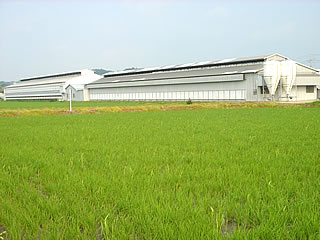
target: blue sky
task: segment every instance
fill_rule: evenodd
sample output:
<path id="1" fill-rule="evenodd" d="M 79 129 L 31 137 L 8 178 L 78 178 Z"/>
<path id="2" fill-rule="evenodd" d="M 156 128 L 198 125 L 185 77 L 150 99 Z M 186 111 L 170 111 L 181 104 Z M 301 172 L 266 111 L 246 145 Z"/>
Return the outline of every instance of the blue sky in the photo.
<path id="1" fill-rule="evenodd" d="M 110 1 L 96 0 L 92 1 L 60 0 L 28 1 L 0 0 L 0 81 L 10 81 L 31 76 L 90 68 L 100 68 L 118 70 L 129 67 L 146 67 L 239 57 L 271 54 L 276 52 L 307 64 L 307 60 L 312 57 L 314 65 L 320 68 L 320 1 L 292 1 L 287 0 L 275 1 L 224 1 L 196 0 L 192 1 L 172 0 L 144 0 Z"/>

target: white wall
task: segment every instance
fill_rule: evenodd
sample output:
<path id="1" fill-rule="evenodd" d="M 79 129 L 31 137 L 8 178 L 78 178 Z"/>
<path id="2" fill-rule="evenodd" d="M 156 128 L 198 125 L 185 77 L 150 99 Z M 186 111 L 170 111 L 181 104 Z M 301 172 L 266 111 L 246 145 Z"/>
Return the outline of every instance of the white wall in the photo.
<path id="1" fill-rule="evenodd" d="M 83 90 L 77 90 L 74 88 L 70 86 L 66 88 L 65 99 L 63 100 L 68 101 L 70 100 L 70 88 L 72 92 L 71 91 L 72 96 L 71 94 L 72 101 L 83 101 L 84 99 L 83 94 Z"/>
<path id="2" fill-rule="evenodd" d="M 260 75 L 253 73 L 249 73 L 251 74 L 245 74 L 245 80 L 247 92 L 247 96 L 246 100 L 249 101 L 259 101 L 263 100 L 263 96 L 259 92 L 258 86 L 261 85 L 261 81 L 262 81 L 261 77 L 258 76 Z"/>
<path id="3" fill-rule="evenodd" d="M 65 88 L 70 84 L 86 84 L 97 80 L 103 77 L 96 74 L 91 70 L 81 70 L 81 75 L 73 75 L 54 77 L 49 75 L 44 78 L 24 81 L 19 82 L 6 88 L 5 89 L 5 94 L 6 100 L 27 99 L 33 99 L 38 100 L 43 99 L 47 99 L 66 100 L 66 93 Z M 81 94 L 77 93 L 76 101 L 83 101 L 83 95 L 81 90 Z"/>
<path id="4" fill-rule="evenodd" d="M 159 101 L 163 100 L 170 101 L 183 101 L 188 99 L 205 101 L 212 100 L 244 100 L 247 98 L 246 83 L 245 81 L 238 81 L 234 82 L 210 83 L 183 84 L 179 85 L 146 86 L 138 87 L 109 88 L 88 89 L 90 98 L 90 100 L 150 100 Z"/>
<path id="5" fill-rule="evenodd" d="M 61 100 L 62 98 L 61 89 L 62 91 L 62 84 L 59 83 L 57 84 L 39 85 L 10 88 L 6 88 L 5 90 L 6 100 L 23 99 L 56 99 Z"/>
<path id="6" fill-rule="evenodd" d="M 298 86 L 297 89 L 297 100 L 300 101 L 316 100 L 317 98 L 317 93 L 316 86 L 312 86 L 314 87 L 314 92 L 312 93 L 306 93 L 306 86 Z"/>

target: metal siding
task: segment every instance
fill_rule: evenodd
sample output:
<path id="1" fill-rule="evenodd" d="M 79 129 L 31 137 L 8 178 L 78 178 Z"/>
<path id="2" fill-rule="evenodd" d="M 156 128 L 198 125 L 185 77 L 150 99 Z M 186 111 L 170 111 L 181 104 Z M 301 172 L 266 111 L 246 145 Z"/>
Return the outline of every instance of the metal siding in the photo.
<path id="1" fill-rule="evenodd" d="M 306 86 L 298 86 L 297 89 L 297 100 L 300 101 L 298 100 L 302 101 L 315 100 L 317 99 L 317 91 L 315 85 L 314 88 L 314 92 L 312 93 L 306 93 Z"/>
<path id="2" fill-rule="evenodd" d="M 196 100 L 246 100 L 247 93 L 246 84 L 244 81 L 235 82 L 215 83 L 201 83 L 195 84 L 175 85 L 153 86 L 132 87 L 122 88 L 89 89 L 88 89 L 91 100 L 142 100 L 159 101 L 165 100 L 169 101 L 174 100 L 185 100 L 189 99 Z"/>
<path id="3" fill-rule="evenodd" d="M 124 82 L 108 83 L 97 85 L 88 85 L 88 89 L 95 88 L 112 88 L 129 87 L 150 86 L 168 85 L 187 84 L 193 83 L 195 84 L 197 83 L 214 82 L 239 81 L 243 81 L 243 74 L 236 74 L 234 75 L 226 75 L 207 77 L 203 77 L 185 78 L 181 78 L 165 80 L 159 79 L 159 80 L 137 81 L 128 82 Z"/>
<path id="4" fill-rule="evenodd" d="M 208 75 L 223 75 L 226 73 L 234 73 L 241 74 L 243 71 L 263 69 L 263 64 L 246 64 L 244 65 L 235 66 L 229 67 L 220 67 L 204 69 L 177 71 L 172 71 L 156 73 L 151 73 L 135 75 L 123 76 L 106 77 L 87 85 L 88 88 L 99 88 L 104 87 L 104 84 L 113 84 L 123 82 L 136 82 L 154 80 L 159 80 L 168 78 L 172 79 L 177 78 L 185 78 L 187 77 L 192 78 L 205 77 Z"/>
<path id="5" fill-rule="evenodd" d="M 79 85 L 83 85 L 101 78 L 101 76 L 95 74 L 90 70 L 82 70 L 81 73 L 83 75 L 72 75 L 64 73 L 39 77 L 35 79 L 19 82 L 6 88 L 6 97 L 8 100 L 13 99 L 50 99 L 65 100 L 65 87 L 70 84 Z M 82 92 L 82 94 L 75 97 L 76 100 L 83 101 L 84 97 Z M 56 77 L 60 75 L 62 77 Z M 86 101 L 88 98 L 86 95 Z"/>
<path id="6" fill-rule="evenodd" d="M 63 96 L 63 84 L 67 78 L 52 78 L 54 79 L 38 80 L 33 80 L 21 82 L 10 86 L 11 87 L 6 88 L 6 100 L 28 99 L 32 100 L 51 99 L 62 100 Z"/>
<path id="7" fill-rule="evenodd" d="M 308 75 L 310 76 L 306 75 L 302 76 L 300 75 L 299 77 L 299 74 L 296 78 L 296 80 L 295 84 L 299 86 L 312 85 L 319 85 L 320 83 L 320 75 Z"/>
<path id="8" fill-rule="evenodd" d="M 21 99 L 62 99 L 62 86 L 59 82 L 58 84 L 41 85 L 27 86 L 20 86 L 16 88 L 15 87 L 7 88 L 6 89 L 6 100 Z"/>
<path id="9" fill-rule="evenodd" d="M 254 93 L 258 92 L 257 91 L 257 83 L 259 80 L 259 76 L 256 74 L 245 74 L 245 79 L 247 96 L 246 100 L 249 101 L 258 101 L 258 95 Z"/>
<path id="10" fill-rule="evenodd" d="M 247 93 L 248 91 L 247 80 L 245 80 L 243 71 L 247 72 L 256 71 L 263 68 L 263 63 L 251 64 L 242 64 L 230 66 L 223 66 L 211 68 L 204 68 L 200 69 L 160 72 L 149 73 L 134 75 L 128 75 L 107 77 L 87 85 L 90 100 L 169 100 L 184 100 L 188 99 L 199 100 L 247 100 Z"/>
<path id="11" fill-rule="evenodd" d="M 83 90 L 78 90 L 76 91 L 75 92 L 75 98 L 72 99 L 75 101 L 83 101 Z"/>
<path id="12" fill-rule="evenodd" d="M 63 96 L 49 96 L 45 95 L 47 96 L 36 96 L 32 97 L 28 96 L 20 97 L 6 97 L 6 100 L 63 100 L 62 97 Z"/>

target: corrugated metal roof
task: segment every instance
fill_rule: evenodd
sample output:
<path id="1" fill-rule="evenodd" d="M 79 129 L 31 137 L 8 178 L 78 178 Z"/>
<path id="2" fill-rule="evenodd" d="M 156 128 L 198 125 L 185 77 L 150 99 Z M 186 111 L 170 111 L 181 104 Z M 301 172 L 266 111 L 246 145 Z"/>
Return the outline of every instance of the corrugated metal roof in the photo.
<path id="1" fill-rule="evenodd" d="M 79 90 L 83 90 L 84 88 L 84 84 L 69 84 L 66 88 L 66 89 L 70 86 L 76 90 L 79 91 Z"/>
<path id="2" fill-rule="evenodd" d="M 154 79 L 150 79 L 142 81 L 137 81 L 131 82 L 129 81 L 107 82 L 100 84 L 90 84 L 86 86 L 89 88 L 108 88 L 131 87 L 153 86 L 168 85 L 174 85 L 187 84 L 202 83 L 221 82 L 236 81 L 240 81 L 244 80 L 244 75 L 240 73 L 236 74 L 214 75 L 209 76 L 193 77 L 184 77 L 169 79 L 171 78 Z"/>
<path id="3" fill-rule="evenodd" d="M 111 77 L 123 75 L 132 75 L 148 73 L 156 72 L 169 71 L 185 70 L 209 67 L 220 66 L 225 66 L 234 64 L 262 62 L 268 57 L 273 55 L 264 55 L 262 56 L 257 56 L 240 58 L 236 58 L 224 59 L 216 61 L 209 61 L 183 64 L 173 65 L 164 66 L 160 67 L 148 68 L 137 70 L 126 71 L 112 72 L 105 74 L 104 77 Z"/>
<path id="4" fill-rule="evenodd" d="M 80 75 L 78 74 L 65 73 L 49 75 L 40 77 L 29 78 L 29 80 L 27 81 L 21 81 L 17 82 L 14 84 L 7 87 L 8 88 L 24 87 L 37 85 L 58 84 L 87 84 L 102 78 L 102 76 L 94 73 L 94 71 L 90 70 L 80 70 Z M 61 76 L 59 77 L 54 77 L 56 76 Z"/>
<path id="5" fill-rule="evenodd" d="M 47 80 L 37 79 L 39 80 L 25 81 L 21 81 L 7 87 L 5 88 L 9 88 L 24 87 L 36 85 L 39 85 L 54 84 L 64 83 L 67 80 L 60 79 L 58 82 L 57 79 L 51 79 Z"/>
<path id="6" fill-rule="evenodd" d="M 62 77 L 76 75 L 81 75 L 81 71 L 76 71 L 72 72 L 68 72 L 53 74 L 44 75 L 28 78 L 21 79 L 20 81 L 25 81 L 36 80 L 50 78 Z"/>
<path id="7" fill-rule="evenodd" d="M 250 73 L 254 73 L 260 71 L 263 67 L 263 63 L 255 63 L 257 64 L 244 65 L 224 67 L 219 68 L 197 69 L 193 69 L 189 71 L 180 71 L 156 72 L 146 73 L 142 75 L 121 75 L 103 78 L 96 81 L 88 84 L 88 88 L 95 87 L 99 87 L 99 85 L 108 84 L 122 83 L 126 82 L 130 83 L 135 82 L 158 81 L 163 80 L 169 80 L 173 82 L 177 79 L 184 79 L 188 81 L 192 82 L 194 78 L 213 77 L 226 75 L 230 75 Z"/>

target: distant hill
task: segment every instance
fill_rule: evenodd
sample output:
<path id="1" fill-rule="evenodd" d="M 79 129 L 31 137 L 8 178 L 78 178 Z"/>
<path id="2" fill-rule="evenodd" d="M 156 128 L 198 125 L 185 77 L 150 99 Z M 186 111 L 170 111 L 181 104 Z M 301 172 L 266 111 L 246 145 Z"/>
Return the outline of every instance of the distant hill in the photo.
<path id="1" fill-rule="evenodd" d="M 95 74 L 102 75 L 109 72 L 113 72 L 111 70 L 99 69 L 91 69 L 93 70 Z"/>
<path id="2" fill-rule="evenodd" d="M 1 81 L 0 82 L 0 87 L 5 87 L 13 84 L 15 82 L 13 81 L 9 82 Z"/>
<path id="3" fill-rule="evenodd" d="M 4 87 L 14 84 L 13 83 L 15 82 L 13 81 L 10 82 L 0 81 L 0 92 L 3 93 L 4 89 L 3 91 Z"/>
<path id="4" fill-rule="evenodd" d="M 135 70 L 139 70 L 143 68 L 129 67 L 131 68 L 126 68 L 122 70 L 124 71 Z"/>

